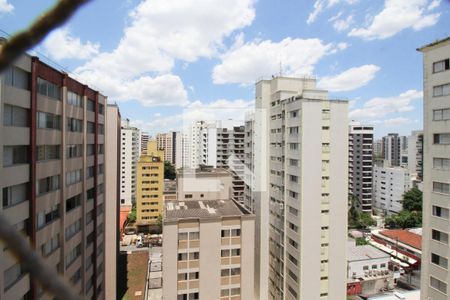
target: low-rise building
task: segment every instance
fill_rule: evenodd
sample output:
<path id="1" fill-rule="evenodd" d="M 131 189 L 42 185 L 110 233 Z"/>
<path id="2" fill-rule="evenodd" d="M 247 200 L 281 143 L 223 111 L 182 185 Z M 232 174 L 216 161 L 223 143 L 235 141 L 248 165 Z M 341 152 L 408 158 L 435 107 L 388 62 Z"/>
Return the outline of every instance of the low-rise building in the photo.
<path id="1" fill-rule="evenodd" d="M 164 202 L 169 201 L 176 201 L 177 199 L 177 193 L 176 189 L 177 187 L 176 180 L 165 179 L 164 182 L 164 187 L 163 196 Z"/>
<path id="2" fill-rule="evenodd" d="M 382 290 L 389 290 L 394 288 L 393 274 L 389 269 L 390 255 L 370 245 L 357 246 L 353 243 L 348 245 L 348 273 L 347 294 L 350 295 L 366 295 L 365 296 L 377 294 Z"/>
<path id="3" fill-rule="evenodd" d="M 231 199 L 233 183 L 232 182 L 233 177 L 231 172 L 227 170 L 219 168 L 215 168 L 208 166 L 200 165 L 199 169 L 183 169 L 177 172 L 177 197 L 178 201 L 201 200 L 226 200 Z"/>
<path id="4" fill-rule="evenodd" d="M 255 217 L 241 205 L 231 200 L 202 200 L 194 199 L 198 201 L 169 201 L 165 203 L 165 210 L 163 224 L 163 299 L 198 299 L 202 300 L 213 299 L 254 299 L 254 227 Z"/>

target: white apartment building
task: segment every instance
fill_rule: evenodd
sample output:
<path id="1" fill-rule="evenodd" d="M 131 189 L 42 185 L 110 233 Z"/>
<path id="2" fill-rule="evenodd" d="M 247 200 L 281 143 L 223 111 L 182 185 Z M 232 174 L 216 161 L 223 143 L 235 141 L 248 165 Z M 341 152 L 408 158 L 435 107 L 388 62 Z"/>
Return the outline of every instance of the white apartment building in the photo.
<path id="1" fill-rule="evenodd" d="M 372 147 L 373 149 L 373 127 L 356 123 L 352 123 L 349 128 L 349 194 L 350 194 L 356 197 L 356 208 L 364 212 L 372 213 L 372 190 L 373 156 Z"/>
<path id="2" fill-rule="evenodd" d="M 184 300 L 206 300 L 215 299 L 222 300 L 255 299 L 254 290 L 254 225 L 255 217 L 243 207 L 228 198 L 224 200 L 171 201 L 165 202 L 165 208 L 163 224 L 164 239 L 163 244 L 163 299 Z"/>
<path id="3" fill-rule="evenodd" d="M 382 158 L 383 154 L 383 146 L 382 139 L 376 139 L 378 140 L 374 140 L 373 145 L 373 154 L 374 158 Z"/>
<path id="4" fill-rule="evenodd" d="M 373 208 L 379 213 L 385 215 L 389 215 L 400 212 L 403 208 L 402 203 L 401 203 L 403 194 L 411 188 L 411 182 L 408 169 L 401 167 L 396 167 L 374 166 L 373 173 Z"/>
<path id="5" fill-rule="evenodd" d="M 164 161 L 169 161 L 173 165 L 174 165 L 176 169 L 183 167 L 183 152 L 182 154 L 183 148 L 183 136 L 181 132 L 172 131 L 167 133 L 160 133 L 156 135 L 156 140 L 158 149 L 164 149 Z"/>
<path id="6" fill-rule="evenodd" d="M 252 203 L 256 216 L 256 273 L 256 299 L 344 299 L 346 295 L 346 272 L 348 175 L 348 103 L 344 101 L 329 101 L 327 91 L 316 89 L 316 79 L 277 77 L 270 80 L 261 80 L 256 85 L 256 111 L 254 121 L 246 122 L 253 127 L 246 131 L 246 135 L 253 132 L 256 136 L 252 139 L 246 138 L 246 146 L 258 149 L 265 148 L 258 141 L 267 142 L 267 151 L 256 151 L 251 156 L 246 155 L 247 165 L 253 167 L 255 176 L 247 186 L 245 203 Z M 265 189 L 255 190 L 254 180 L 257 176 L 261 182 L 267 182 Z M 267 131 L 260 123 L 263 119 L 267 120 Z M 267 228 L 269 244 L 265 243 Z M 252 153 L 246 149 L 246 154 Z"/>
<path id="7" fill-rule="evenodd" d="M 418 182 L 422 181 L 423 173 L 423 131 L 412 131 L 411 135 L 408 138 L 408 151 L 407 149 L 408 157 L 408 169 L 412 180 Z"/>
<path id="8" fill-rule="evenodd" d="M 121 144 L 120 153 L 121 157 L 120 166 L 120 202 L 121 206 L 131 207 L 135 200 L 136 184 L 136 167 L 141 151 L 140 147 L 141 147 L 140 139 L 141 135 L 139 129 L 130 125 L 129 119 L 122 120 L 121 133 Z"/>
<path id="9" fill-rule="evenodd" d="M 450 230 L 449 212 L 450 208 L 450 65 L 449 61 L 450 55 L 450 36 L 442 40 L 436 41 L 419 49 L 423 55 L 424 89 L 424 140 L 423 149 L 424 153 L 423 168 L 423 229 L 421 295 L 421 299 L 426 300 L 432 299 L 437 300 L 449 299 L 450 292 L 449 288 L 450 278 L 448 261 L 450 256 L 449 238 Z"/>
<path id="10" fill-rule="evenodd" d="M 148 132 L 141 132 L 140 135 L 140 149 L 139 155 L 148 153 L 147 152 L 147 146 L 150 139 L 150 136 Z"/>

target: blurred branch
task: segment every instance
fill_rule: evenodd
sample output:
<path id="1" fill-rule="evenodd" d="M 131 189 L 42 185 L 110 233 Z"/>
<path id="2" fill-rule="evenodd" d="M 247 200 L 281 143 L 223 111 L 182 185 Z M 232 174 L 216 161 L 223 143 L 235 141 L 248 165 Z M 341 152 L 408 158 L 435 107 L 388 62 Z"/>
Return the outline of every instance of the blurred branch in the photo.
<path id="1" fill-rule="evenodd" d="M 1 46 L 0 51 L 0 72 L 1 72 L 23 53 L 43 40 L 50 31 L 58 27 L 68 20 L 79 7 L 92 0 L 60 0 L 54 7 L 39 17 L 27 30 L 17 33 Z"/>
<path id="2" fill-rule="evenodd" d="M 71 300 L 81 300 L 82 298 L 74 293 L 74 291 L 65 283 L 61 279 L 54 268 L 50 268 L 34 250 L 30 246 L 27 240 L 19 233 L 15 227 L 10 224 L 2 213 L 0 213 L 0 239 L 4 241 L 7 246 L 20 262 L 24 269 L 35 279 L 40 282 L 41 286 L 47 291 L 52 294 L 58 299 Z"/>

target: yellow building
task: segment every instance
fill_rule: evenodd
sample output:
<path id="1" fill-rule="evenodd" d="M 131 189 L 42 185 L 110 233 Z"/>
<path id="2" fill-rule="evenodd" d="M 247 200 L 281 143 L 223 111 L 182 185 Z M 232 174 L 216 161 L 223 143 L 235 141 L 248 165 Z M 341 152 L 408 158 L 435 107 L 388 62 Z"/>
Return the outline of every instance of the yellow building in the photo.
<path id="1" fill-rule="evenodd" d="M 156 141 L 152 140 L 148 142 L 147 153 L 142 154 L 137 164 L 137 172 L 136 211 L 136 217 L 137 225 L 149 225 L 157 223 L 158 216 L 162 214 L 163 208 L 164 176 L 164 151 L 157 149 L 157 145 Z"/>

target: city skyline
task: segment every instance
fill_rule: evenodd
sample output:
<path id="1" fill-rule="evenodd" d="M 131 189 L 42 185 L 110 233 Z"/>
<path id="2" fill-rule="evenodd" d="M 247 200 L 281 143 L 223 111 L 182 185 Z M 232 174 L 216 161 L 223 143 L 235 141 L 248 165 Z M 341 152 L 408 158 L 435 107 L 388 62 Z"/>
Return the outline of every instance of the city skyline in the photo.
<path id="1" fill-rule="evenodd" d="M 131 119 L 134 125 L 152 134 L 181 129 L 184 111 L 189 110 L 188 118 L 199 120 L 206 116 L 217 119 L 233 118 L 244 120 L 244 112 L 254 106 L 254 84 L 261 76 L 282 75 L 312 75 L 317 76 L 320 88 L 329 89 L 331 98 L 350 99 L 350 118 L 374 126 L 375 139 L 390 132 L 397 132 L 401 135 L 408 135 L 413 130 L 422 129 L 422 71 L 420 65 L 420 56 L 415 50 L 418 46 L 448 35 L 446 29 L 450 24 L 448 1 L 419 0 L 409 1 L 395 0 L 372 3 L 360 1 L 317 1 L 306 4 L 257 2 L 249 0 L 229 3 L 223 10 L 213 10 L 219 6 L 212 1 L 198 5 L 186 0 L 181 6 L 176 1 L 164 3 L 164 10 L 160 1 L 128 1 L 115 5 L 109 1 L 99 0 L 85 6 L 63 27 L 54 31 L 35 51 L 49 57 L 68 70 L 78 74 L 76 78 L 91 85 L 120 105 L 122 116 Z M 0 29 L 12 34 L 25 26 L 49 5 L 50 1 L 27 3 L 2 1 L 0 8 Z M 218 114 L 207 114 L 201 109 L 211 109 Z M 396 4 L 405 14 L 396 14 Z M 396 23 L 391 23 L 392 15 L 396 16 Z M 222 108 L 228 108 L 227 113 L 220 113 Z M 103 18 L 95 18 L 99 10 Z M 155 20 L 164 20 L 159 26 Z"/>

